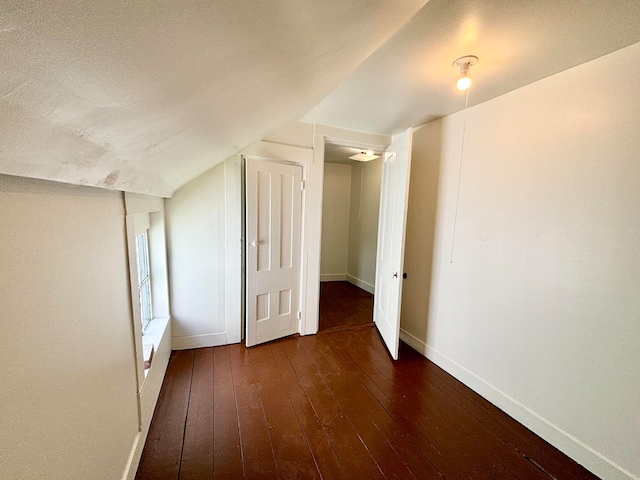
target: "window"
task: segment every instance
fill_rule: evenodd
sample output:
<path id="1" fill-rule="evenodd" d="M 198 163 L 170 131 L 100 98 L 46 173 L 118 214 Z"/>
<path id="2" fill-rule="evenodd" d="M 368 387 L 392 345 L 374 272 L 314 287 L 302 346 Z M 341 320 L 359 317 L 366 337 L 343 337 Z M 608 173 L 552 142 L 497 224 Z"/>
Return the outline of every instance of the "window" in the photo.
<path id="1" fill-rule="evenodd" d="M 142 327 L 142 331 L 144 332 L 152 318 L 151 280 L 150 279 L 149 256 L 149 246 L 147 229 L 136 236 L 136 249 L 138 269 L 138 289 L 140 305 Z"/>
<path id="2" fill-rule="evenodd" d="M 153 358 L 160 354 L 160 362 L 164 364 L 167 358 L 171 339 L 169 323 L 170 319 L 168 289 L 166 245 L 164 221 L 164 200 L 159 198 L 126 193 L 125 198 L 126 214 L 125 218 L 131 301 L 131 317 L 136 359 L 137 381 L 138 393 L 141 399 L 141 408 L 148 409 L 143 398 L 143 388 L 148 374 L 153 371 Z"/>

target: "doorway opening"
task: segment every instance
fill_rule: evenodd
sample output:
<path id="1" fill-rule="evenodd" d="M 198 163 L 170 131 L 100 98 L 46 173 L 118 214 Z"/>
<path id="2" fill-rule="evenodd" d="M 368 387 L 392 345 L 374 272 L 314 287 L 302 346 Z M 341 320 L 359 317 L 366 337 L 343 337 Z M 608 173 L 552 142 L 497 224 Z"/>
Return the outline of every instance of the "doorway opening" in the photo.
<path id="1" fill-rule="evenodd" d="M 283 180 L 273 183 L 267 171 L 262 178 L 264 189 L 249 186 L 249 166 L 247 162 L 245 250 L 246 258 L 247 346 L 298 332 L 303 335 L 315 334 L 319 328 L 320 280 L 346 281 L 374 295 L 373 303 L 373 321 L 393 359 L 398 359 L 406 218 L 411 154 L 412 128 L 403 132 L 392 137 L 391 143 L 380 157 L 379 180 L 370 187 L 366 186 L 370 177 L 366 172 L 349 173 L 348 194 L 334 211 L 347 213 L 347 225 L 354 209 L 353 217 L 361 220 L 367 216 L 366 197 L 373 194 L 377 200 L 369 203 L 374 207 L 371 218 L 378 218 L 378 225 L 368 234 L 360 232 L 370 254 L 349 252 L 349 244 L 353 245 L 350 229 L 346 227 L 347 237 L 346 267 L 340 273 L 322 272 L 320 267 L 336 237 L 327 236 L 330 232 L 325 221 L 325 230 L 321 236 L 323 209 L 326 222 L 333 222 L 335 218 L 327 215 L 329 199 L 334 200 L 344 188 L 323 195 L 323 177 L 326 184 L 333 161 L 325 162 L 325 147 L 334 145 L 382 152 L 383 147 L 335 142 L 320 134 L 314 134 L 313 150 L 294 147 L 294 152 L 286 148 L 279 150 L 285 156 L 278 163 L 303 166 L 300 184 L 292 173 L 277 173 Z M 286 254 L 287 263 L 269 261 L 264 265 L 267 270 L 281 270 L 262 282 L 257 255 L 251 256 L 246 249 L 257 249 L 273 252 L 272 244 L 282 260 L 282 248 L 274 246 L 280 241 L 276 237 L 265 244 L 261 235 L 251 235 L 249 224 L 259 218 L 260 206 L 252 213 L 250 206 L 251 191 L 260 199 L 262 191 L 274 208 L 263 209 L 265 222 L 264 232 L 276 233 L 284 224 L 288 227 L 278 235 L 281 241 L 286 237 L 288 246 L 300 245 L 300 264 Z M 259 328 L 257 322 L 264 322 L 278 318 L 273 328 Z M 300 225 L 300 229 L 294 227 L 294 211 L 299 211 L 305 221 L 295 222 Z M 256 341 L 251 341 L 249 333 L 251 323 L 256 323 Z M 293 302 L 297 297 L 293 289 L 300 287 L 299 307 L 294 309 Z M 369 280 L 360 275 L 367 269 L 374 278 Z M 357 267 L 364 269 L 355 273 L 351 270 L 355 258 Z M 294 265 L 300 267 L 299 276 L 293 274 Z M 352 180 L 361 182 L 357 188 L 351 188 Z M 278 195 L 277 191 L 288 192 L 284 197 Z M 263 160 L 272 155 L 256 155 Z M 294 231 L 299 231 L 301 235 L 293 239 Z M 360 195 L 356 201 L 352 201 L 352 195 Z M 282 203 L 278 200 L 286 197 L 287 201 Z M 292 208 L 294 200 L 299 207 Z M 272 289 L 262 291 L 265 285 Z M 254 184 L 260 184 L 259 177 Z M 279 220 L 272 224 L 271 219 Z"/>
<path id="2" fill-rule="evenodd" d="M 379 146 L 373 151 L 377 157 L 366 162 L 348 158 L 370 149 L 370 146 L 358 146 L 327 142 L 325 146 L 321 245 L 319 330 L 324 330 L 372 323 L 373 319 L 380 192 L 383 154 Z"/>

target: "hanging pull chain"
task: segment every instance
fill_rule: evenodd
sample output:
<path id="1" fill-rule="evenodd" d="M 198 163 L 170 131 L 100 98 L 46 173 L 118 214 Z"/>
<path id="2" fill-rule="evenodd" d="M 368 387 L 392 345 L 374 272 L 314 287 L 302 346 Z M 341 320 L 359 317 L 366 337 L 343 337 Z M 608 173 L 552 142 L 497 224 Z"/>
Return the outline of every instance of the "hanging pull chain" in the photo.
<path id="1" fill-rule="evenodd" d="M 463 163 L 463 158 L 465 139 L 466 126 L 467 116 L 467 112 L 469 93 L 470 88 L 466 90 L 465 105 L 463 123 L 462 142 L 460 154 L 459 171 L 457 187 L 456 200 L 455 206 L 452 239 L 451 248 L 450 263 L 453 263 L 454 252 L 457 221 L 459 201 L 461 185 L 461 178 Z"/>

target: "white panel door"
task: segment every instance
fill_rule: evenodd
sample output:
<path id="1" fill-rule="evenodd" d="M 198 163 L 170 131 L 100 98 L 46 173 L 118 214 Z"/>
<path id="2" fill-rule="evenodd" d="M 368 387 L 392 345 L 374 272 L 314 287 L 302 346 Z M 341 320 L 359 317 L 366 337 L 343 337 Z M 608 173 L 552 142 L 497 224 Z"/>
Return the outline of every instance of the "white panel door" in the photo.
<path id="1" fill-rule="evenodd" d="M 299 332 L 299 317 L 300 253 L 301 228 L 302 167 L 248 159 L 246 165 L 247 290 L 247 312 L 246 345 L 250 346 L 276 339 Z"/>
<path id="2" fill-rule="evenodd" d="M 412 128 L 396 136 L 384 154 L 381 182 L 381 191 L 379 217 L 374 308 L 374 321 L 394 361 L 398 357 L 399 335 L 406 219 L 408 198 L 412 137 Z"/>

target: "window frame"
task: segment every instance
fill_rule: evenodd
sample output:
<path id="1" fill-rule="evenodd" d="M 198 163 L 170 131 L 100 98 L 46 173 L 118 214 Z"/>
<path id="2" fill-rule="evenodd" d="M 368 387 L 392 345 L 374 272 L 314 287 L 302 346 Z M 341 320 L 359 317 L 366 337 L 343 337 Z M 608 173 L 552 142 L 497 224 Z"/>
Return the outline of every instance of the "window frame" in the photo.
<path id="1" fill-rule="evenodd" d="M 141 232 L 136 234 L 136 250 L 138 289 L 138 299 L 140 306 L 140 317 L 143 336 L 153 318 L 153 302 L 151 282 L 151 268 L 149 246 L 149 229 L 146 229 Z"/>

